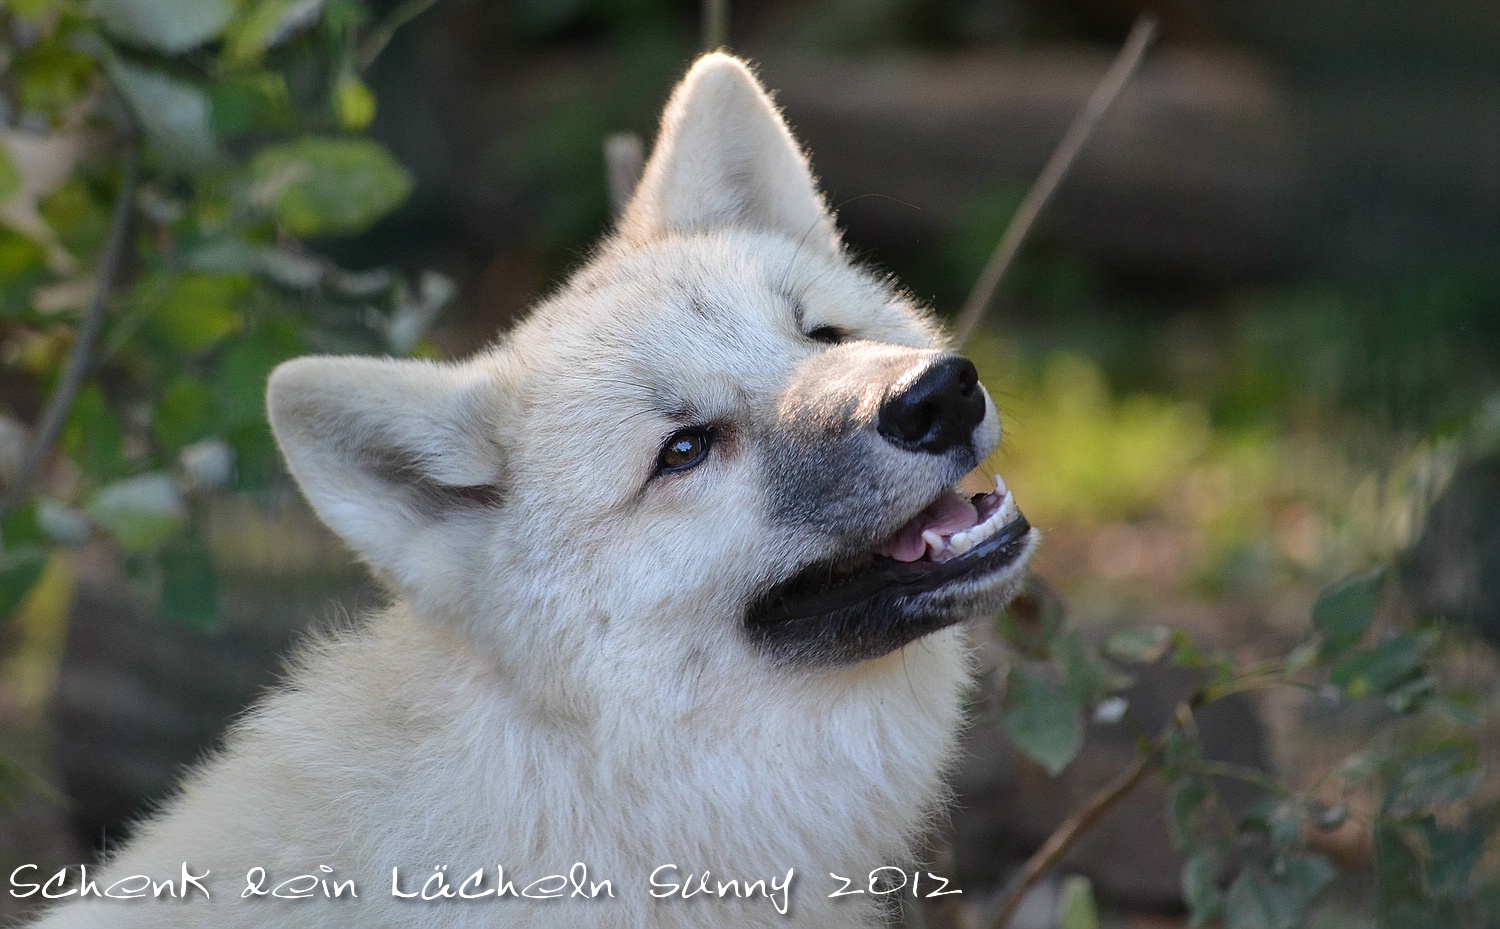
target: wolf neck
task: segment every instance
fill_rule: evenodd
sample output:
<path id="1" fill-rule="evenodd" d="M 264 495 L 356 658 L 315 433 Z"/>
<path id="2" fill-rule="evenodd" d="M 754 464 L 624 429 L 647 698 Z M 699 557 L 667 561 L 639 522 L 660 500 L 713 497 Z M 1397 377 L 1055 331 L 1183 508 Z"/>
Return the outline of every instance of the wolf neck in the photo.
<path id="1" fill-rule="evenodd" d="M 699 681 L 692 704 L 682 705 L 666 693 L 653 705 L 621 704 L 602 707 L 593 719 L 538 719 L 535 706 L 508 692 L 503 681 L 483 670 L 458 675 L 450 663 L 443 691 L 429 693 L 433 711 L 472 704 L 476 709 L 449 724 L 466 734 L 454 743 L 487 756 L 453 760 L 458 770 L 486 769 L 488 783 L 505 786 L 484 801 L 511 809 L 493 811 L 498 822 L 516 822 L 515 808 L 564 819 L 552 828 L 538 821 L 513 852 L 530 860 L 574 860 L 585 854 L 627 869 L 673 861 L 685 866 L 755 868 L 771 873 L 865 873 L 872 867 L 903 862 L 907 848 L 941 798 L 941 775 L 960 726 L 960 693 L 967 676 L 962 630 L 946 630 L 881 661 L 821 677 L 784 676 L 772 697 L 757 705 L 730 698 L 736 689 Z M 423 640 L 448 653 L 457 643 L 419 621 L 400 613 L 386 618 L 385 636 Z M 548 848 L 548 835 L 568 836 L 569 848 Z M 414 658 L 425 649 L 405 647 Z"/>

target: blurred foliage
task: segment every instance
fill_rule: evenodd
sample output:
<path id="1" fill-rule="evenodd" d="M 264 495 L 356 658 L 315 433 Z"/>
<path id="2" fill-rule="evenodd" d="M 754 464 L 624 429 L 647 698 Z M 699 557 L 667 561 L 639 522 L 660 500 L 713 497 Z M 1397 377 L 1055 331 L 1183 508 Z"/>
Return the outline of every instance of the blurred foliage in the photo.
<path id="1" fill-rule="evenodd" d="M 269 487 L 279 470 L 263 407 L 264 378 L 278 362 L 309 350 L 410 352 L 453 288 L 429 272 L 415 284 L 388 268 L 347 270 L 319 256 L 306 240 L 361 232 L 401 205 L 412 187 L 407 173 L 382 146 L 364 135 L 377 105 L 361 76 L 373 53 L 364 45 L 382 29 L 360 0 L 25 0 L 0 10 L 0 376 L 5 379 L 5 451 L 0 487 L 17 479 L 23 447 L 98 301 L 103 332 L 58 438 L 58 447 L 5 516 L 0 567 L 0 622 L 17 614 L 59 548 L 109 539 L 166 619 L 208 627 L 218 615 L 216 559 L 200 535 L 200 513 L 213 494 L 251 494 Z M 128 237 L 111 292 L 96 294 L 112 214 L 125 213 Z M 127 188 L 122 163 L 137 146 L 145 165 L 138 184 Z"/>
<path id="2" fill-rule="evenodd" d="M 1492 780 L 1500 702 L 1471 632 L 1492 634 L 1492 623 L 1424 609 L 1433 597 L 1406 586 L 1451 583 L 1401 572 L 1360 573 L 1325 590 L 1308 613 L 1299 592 L 1371 563 L 1408 564 L 1431 504 L 1463 463 L 1489 461 L 1500 447 L 1500 282 L 1494 266 L 1443 266 L 1207 295 L 1166 289 L 1153 306 L 1140 298 L 1142 282 L 1112 281 L 1048 239 L 1044 227 L 1004 287 L 999 321 L 967 344 L 1003 416 L 1007 439 L 987 464 L 1015 487 L 1031 522 L 1055 537 L 1039 556 L 1043 571 L 1089 613 L 1092 628 L 1072 629 L 1037 596 L 1001 618 L 1001 632 L 1017 656 L 1004 679 L 1002 722 L 1017 749 L 1055 776 L 1082 750 L 1087 723 L 1133 726 L 1139 734 L 1138 761 L 1167 784 L 1167 824 L 1186 861 L 1180 885 L 1193 924 L 1239 929 L 1290 929 L 1295 926 L 1484 927 L 1500 924 L 1500 800 Z M 1196 711 L 1228 695 L 1269 689 L 1301 694 L 1274 704 L 1279 726 L 1310 727 L 1318 770 L 1240 768 L 1204 759 Z M 972 281 L 1023 191 L 1001 183 L 977 194 L 956 236 L 930 251 L 910 281 Z M 1146 734 L 1133 719 L 1125 692 L 1137 668 L 1159 660 L 1193 671 L 1197 687 L 1165 730 Z M 1238 610 L 1254 614 L 1262 641 L 1230 649 L 1212 641 L 1236 635 L 1220 625 Z M 1224 781 L 1249 783 L 1264 795 L 1246 812 L 1219 799 Z M 1154 617 L 1189 604 L 1208 617 L 1200 627 L 1150 625 Z M 1446 538 L 1467 553 L 1480 538 Z M 1491 501 L 1464 497 L 1453 505 L 1485 508 Z M 1488 592 L 1500 578 L 1472 577 Z"/>
<path id="3" fill-rule="evenodd" d="M 1500 921 L 1500 878 L 1494 825 L 1500 817 L 1500 798 L 1484 789 L 1484 696 L 1444 680 L 1462 639 L 1435 617 L 1401 622 L 1380 615 L 1382 599 L 1395 599 L 1382 569 L 1349 578 L 1326 591 L 1315 604 L 1306 633 L 1284 656 L 1248 664 L 1166 626 L 1124 630 L 1092 649 L 1057 616 L 1031 608 L 1046 596 L 1029 596 L 1000 619 L 999 630 L 1018 655 L 1005 687 L 1002 718 L 1018 750 L 1055 775 L 1070 763 L 1082 747 L 1085 721 L 1138 727 L 1125 694 L 1140 667 L 1163 660 L 1194 673 L 1197 684 L 1160 733 L 1141 734 L 1138 765 L 1156 773 L 1167 785 L 1165 817 L 1174 841 L 1186 857 L 1181 889 L 1194 927 L 1213 924 L 1230 929 L 1293 929 L 1348 904 L 1326 893 L 1340 875 L 1373 884 L 1354 909 L 1380 927 L 1446 926 L 1479 929 Z M 1299 790 L 1267 771 L 1206 759 L 1195 714 L 1226 696 L 1275 688 L 1299 690 L 1321 711 L 1373 709 L 1377 722 L 1360 747 Z M 1261 799 L 1241 813 L 1218 798 L 1224 781 L 1244 782 L 1261 791 Z M 1089 807 L 1096 814 L 1121 799 L 1137 782 L 1131 779 Z"/>

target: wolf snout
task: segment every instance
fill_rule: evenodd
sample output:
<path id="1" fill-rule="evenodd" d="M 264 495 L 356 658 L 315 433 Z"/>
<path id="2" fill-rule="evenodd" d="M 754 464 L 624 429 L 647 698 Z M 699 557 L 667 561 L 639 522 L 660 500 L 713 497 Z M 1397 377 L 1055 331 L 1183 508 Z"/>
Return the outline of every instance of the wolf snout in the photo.
<path id="1" fill-rule="evenodd" d="M 877 415 L 877 430 L 886 440 L 903 449 L 937 455 L 943 454 L 956 447 L 967 447 L 972 443 L 974 430 L 985 420 L 986 400 L 975 366 L 965 357 L 950 353 L 940 355 L 903 376 L 881 403 Z"/>

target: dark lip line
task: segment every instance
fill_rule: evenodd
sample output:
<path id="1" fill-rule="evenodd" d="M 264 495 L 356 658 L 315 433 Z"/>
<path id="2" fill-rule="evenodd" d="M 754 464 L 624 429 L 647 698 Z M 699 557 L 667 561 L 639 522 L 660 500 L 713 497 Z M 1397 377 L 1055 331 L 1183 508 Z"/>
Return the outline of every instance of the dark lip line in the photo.
<path id="1" fill-rule="evenodd" d="M 956 579 L 982 572 L 992 572 L 1014 562 L 1032 528 L 1024 515 L 1018 513 L 1015 519 L 1005 525 L 992 537 L 962 556 L 943 563 L 921 562 L 906 563 L 882 558 L 875 566 L 852 577 L 832 589 L 787 603 L 777 593 L 809 572 L 830 565 L 832 561 L 817 562 L 804 568 L 792 579 L 772 588 L 752 615 L 752 623 L 765 625 L 813 619 L 836 610 L 847 609 L 889 590 L 898 597 L 907 597 L 935 590 Z"/>

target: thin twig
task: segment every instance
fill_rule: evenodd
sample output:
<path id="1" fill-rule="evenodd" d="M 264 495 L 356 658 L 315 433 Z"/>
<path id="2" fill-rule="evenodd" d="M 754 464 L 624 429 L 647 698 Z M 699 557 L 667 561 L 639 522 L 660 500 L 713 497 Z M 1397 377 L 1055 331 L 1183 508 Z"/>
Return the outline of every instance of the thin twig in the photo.
<path id="1" fill-rule="evenodd" d="M 368 69 L 377 57 L 382 53 L 398 31 L 408 23 L 436 5 L 439 0 L 409 0 L 399 6 L 375 29 L 361 46 L 359 54 L 361 70 Z"/>
<path id="2" fill-rule="evenodd" d="M 140 156 L 139 142 L 131 131 L 127 140 L 121 180 L 104 249 L 100 260 L 91 303 L 81 324 L 65 366 L 38 422 L 33 440 L 14 478 L 0 499 L 0 517 L 6 515 L 24 499 L 50 453 L 92 366 L 94 353 L 114 285 L 124 258 L 128 251 L 128 231 L 139 178 Z"/>
<path id="3" fill-rule="evenodd" d="M 1233 763 L 1210 760 L 1204 760 L 1198 763 L 1197 768 L 1200 773 L 1207 776 L 1232 780 L 1253 786 L 1282 797 L 1296 797 L 1295 792 L 1265 773 L 1254 768 Z"/>
<path id="4" fill-rule="evenodd" d="M 1193 693 L 1176 707 L 1170 719 L 1155 739 L 1141 752 L 1133 763 L 1102 788 L 1094 793 L 1084 805 L 1052 833 L 1039 849 L 1028 858 L 1005 900 L 999 915 L 992 925 L 992 929 L 1007 929 L 1017 910 L 1031 889 L 1100 819 L 1137 787 L 1164 753 L 1168 737 L 1173 730 L 1192 728 L 1196 723 L 1195 712 L 1207 703 L 1202 690 Z"/>
<path id="5" fill-rule="evenodd" d="M 1119 53 L 1023 199 L 965 303 L 953 328 L 953 342 L 961 347 L 979 322 L 1032 226 L 1069 170 L 1101 119 L 1133 75 L 1156 34 L 1157 22 L 1155 15 L 1146 12 L 1137 19 Z"/>
<path id="6" fill-rule="evenodd" d="M 729 0 L 703 0 L 701 7 L 701 51 L 705 53 L 727 47 L 729 26 Z"/>
<path id="7" fill-rule="evenodd" d="M 1108 812 L 1137 786 L 1149 772 L 1160 751 L 1160 747 L 1140 756 L 1111 782 L 1091 796 L 1087 803 L 1060 826 L 1026 862 L 1017 881 L 1011 890 L 998 917 L 993 924 L 993 929 L 1007 929 L 1017 910 L 1031 889 L 1073 846 L 1087 832 Z"/>

